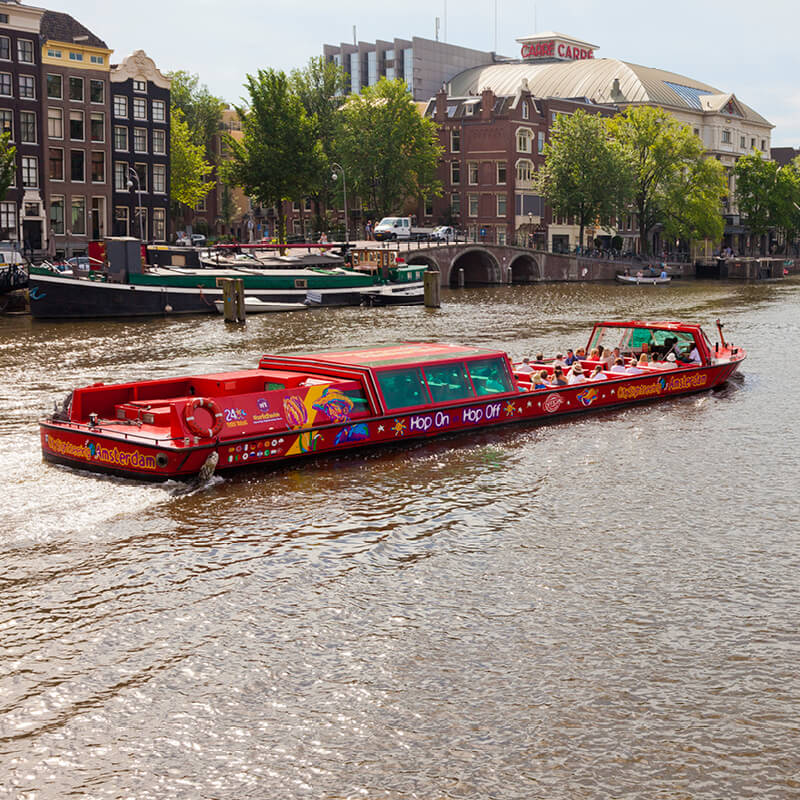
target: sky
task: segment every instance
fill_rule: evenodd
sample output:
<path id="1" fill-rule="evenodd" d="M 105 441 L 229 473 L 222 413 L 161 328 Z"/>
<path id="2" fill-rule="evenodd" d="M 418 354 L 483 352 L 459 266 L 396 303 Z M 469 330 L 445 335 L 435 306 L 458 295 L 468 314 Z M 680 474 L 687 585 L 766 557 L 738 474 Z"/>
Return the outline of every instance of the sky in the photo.
<path id="1" fill-rule="evenodd" d="M 322 55 L 322 45 L 353 41 L 353 25 L 360 42 L 412 37 L 435 38 L 437 16 L 440 20 L 439 40 L 517 58 L 520 46 L 515 39 L 536 32 L 557 31 L 597 45 L 596 55 L 672 71 L 732 93 L 774 124 L 772 146 L 800 146 L 800 50 L 796 42 L 800 11 L 792 0 L 727 0 L 724 4 L 707 0 L 674 0 L 656 3 L 639 0 L 561 0 L 557 3 L 540 0 L 403 0 L 399 2 L 352 0 L 214 0 L 74 0 L 33 2 L 29 4 L 70 13 L 114 49 L 113 64 L 137 49 L 144 49 L 163 72 L 181 69 L 197 74 L 213 93 L 234 104 L 241 101 L 245 76 L 265 67 L 288 71 L 306 66 L 310 57 Z"/>

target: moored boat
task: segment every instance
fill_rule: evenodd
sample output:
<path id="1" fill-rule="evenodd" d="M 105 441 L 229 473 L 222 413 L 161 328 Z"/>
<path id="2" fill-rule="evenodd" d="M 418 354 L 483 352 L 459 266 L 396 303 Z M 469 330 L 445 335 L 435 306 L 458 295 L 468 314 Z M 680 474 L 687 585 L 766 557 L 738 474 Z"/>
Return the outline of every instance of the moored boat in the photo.
<path id="1" fill-rule="evenodd" d="M 671 282 L 671 277 L 668 275 L 646 275 L 642 273 L 638 273 L 635 275 L 627 275 L 619 272 L 616 276 L 617 281 L 625 284 L 646 285 L 663 285 Z"/>
<path id="2" fill-rule="evenodd" d="M 251 297 L 245 297 L 244 308 L 246 314 L 272 313 L 276 313 L 300 311 L 307 311 L 310 307 L 305 303 L 295 303 L 267 302 Z M 213 302 L 218 312 L 223 313 L 225 300 L 217 300 Z"/>
<path id="3" fill-rule="evenodd" d="M 596 323 L 586 349 L 618 347 L 629 361 L 646 351 L 695 358 L 696 362 L 661 361 L 628 375 L 603 370 L 602 379 L 536 389 L 503 351 L 450 344 L 402 343 L 306 355 L 264 356 L 256 369 L 109 385 L 95 384 L 75 389 L 59 408 L 39 422 L 44 459 L 93 471 L 151 480 L 184 479 L 209 472 L 259 464 L 280 464 L 302 457 L 382 444 L 402 442 L 515 422 L 541 423 L 565 415 L 652 401 L 711 389 L 725 382 L 745 358 L 745 352 L 724 340 L 712 346 L 698 324 L 633 321 Z M 587 370 L 599 362 L 583 361 Z M 552 364 L 541 367 L 552 375 Z"/>

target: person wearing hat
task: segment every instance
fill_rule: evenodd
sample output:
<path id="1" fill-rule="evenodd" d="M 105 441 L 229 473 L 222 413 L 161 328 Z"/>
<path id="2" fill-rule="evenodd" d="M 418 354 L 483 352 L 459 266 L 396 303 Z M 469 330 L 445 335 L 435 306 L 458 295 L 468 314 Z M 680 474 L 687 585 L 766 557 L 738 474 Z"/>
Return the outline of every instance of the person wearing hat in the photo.
<path id="1" fill-rule="evenodd" d="M 578 359 L 574 352 L 571 348 L 568 348 L 566 356 L 564 362 L 566 366 L 572 366 Z"/>
<path id="2" fill-rule="evenodd" d="M 568 379 L 568 385 L 576 384 L 585 382 L 586 380 L 583 369 L 579 362 L 575 362 L 570 371 Z"/>

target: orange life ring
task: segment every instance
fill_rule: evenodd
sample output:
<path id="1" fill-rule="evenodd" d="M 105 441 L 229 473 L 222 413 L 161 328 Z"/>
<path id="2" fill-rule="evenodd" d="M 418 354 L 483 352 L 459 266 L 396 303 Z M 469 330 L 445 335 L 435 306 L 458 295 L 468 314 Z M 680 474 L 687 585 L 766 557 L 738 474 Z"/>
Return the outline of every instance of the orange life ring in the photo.
<path id="1" fill-rule="evenodd" d="M 221 410 L 215 401 L 209 398 L 195 398 L 184 407 L 184 419 L 189 430 L 195 435 L 202 438 L 211 438 L 217 435 L 221 430 L 223 423 L 223 415 Z M 201 427 L 195 420 L 195 411 L 199 408 L 204 408 L 214 419 L 214 424 L 210 427 Z"/>

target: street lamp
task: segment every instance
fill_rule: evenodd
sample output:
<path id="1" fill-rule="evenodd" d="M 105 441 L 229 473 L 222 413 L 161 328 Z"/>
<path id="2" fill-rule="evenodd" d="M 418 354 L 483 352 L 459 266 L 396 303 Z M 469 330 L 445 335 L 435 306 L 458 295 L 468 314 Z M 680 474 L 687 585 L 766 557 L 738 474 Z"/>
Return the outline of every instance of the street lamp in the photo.
<path id="1" fill-rule="evenodd" d="M 134 185 L 133 181 L 135 180 L 138 193 L 139 204 L 137 214 L 139 218 L 140 236 L 140 240 L 143 244 L 145 240 L 144 233 L 144 226 L 142 212 L 142 205 L 140 180 L 137 172 L 133 167 L 129 167 L 129 178 L 127 182 L 127 187 L 130 192 Z"/>
<path id="2" fill-rule="evenodd" d="M 345 236 L 346 244 L 349 244 L 349 232 L 347 206 L 346 181 L 345 171 L 342 166 L 336 162 L 331 162 L 331 166 L 337 169 L 341 172 L 343 183 L 344 214 L 345 218 Z M 338 173 L 334 171 L 331 176 L 332 180 L 338 180 Z"/>

